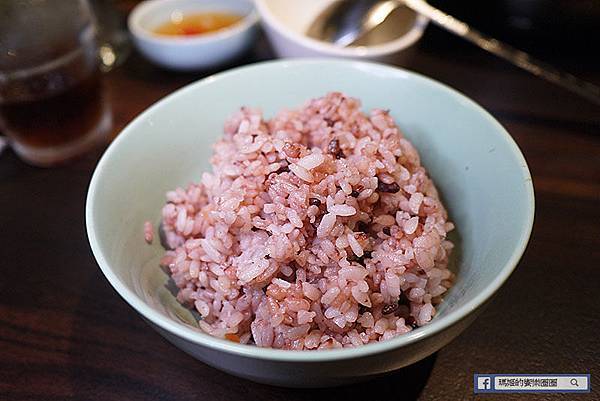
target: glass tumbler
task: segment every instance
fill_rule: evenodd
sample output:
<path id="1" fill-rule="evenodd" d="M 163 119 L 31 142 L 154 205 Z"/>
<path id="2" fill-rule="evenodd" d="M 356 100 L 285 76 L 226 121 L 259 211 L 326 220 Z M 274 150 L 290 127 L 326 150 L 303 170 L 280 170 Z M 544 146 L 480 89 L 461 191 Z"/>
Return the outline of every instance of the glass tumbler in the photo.
<path id="1" fill-rule="evenodd" d="M 13 0 L 0 2 L 0 131 L 6 135 L 10 145 L 22 159 L 34 165 L 49 166 L 61 163 L 83 153 L 106 137 L 111 127 L 111 113 L 103 93 L 94 19 L 88 2 L 84 0 L 57 1 L 53 0 Z"/>

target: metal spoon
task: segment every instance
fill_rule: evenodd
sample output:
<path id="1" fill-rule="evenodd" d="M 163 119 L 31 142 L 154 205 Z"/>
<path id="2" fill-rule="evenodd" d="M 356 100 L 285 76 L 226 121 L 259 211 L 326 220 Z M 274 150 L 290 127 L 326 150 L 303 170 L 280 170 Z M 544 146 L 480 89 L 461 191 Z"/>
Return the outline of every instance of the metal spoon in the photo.
<path id="1" fill-rule="evenodd" d="M 583 97 L 596 104 L 600 105 L 600 88 L 593 84 L 578 78 L 571 74 L 559 70 L 549 64 L 536 59 L 524 52 L 478 31 L 472 28 L 467 24 L 451 16 L 421 0 L 339 0 L 327 7 L 313 22 L 307 31 L 307 35 L 314 38 L 331 42 L 344 47 L 356 44 L 359 40 L 384 22 L 391 13 L 400 7 L 405 6 L 430 19 L 433 23 L 454 34 L 461 37 L 483 49 L 535 75 Z"/>

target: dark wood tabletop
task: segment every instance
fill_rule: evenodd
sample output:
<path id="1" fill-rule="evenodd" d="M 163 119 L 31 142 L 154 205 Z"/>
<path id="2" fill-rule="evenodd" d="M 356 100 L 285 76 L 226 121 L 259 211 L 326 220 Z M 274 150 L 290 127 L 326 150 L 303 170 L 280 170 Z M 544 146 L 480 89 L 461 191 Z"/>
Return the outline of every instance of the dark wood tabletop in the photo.
<path id="1" fill-rule="evenodd" d="M 20 161 L 10 149 L 0 154 L 0 356 L 0 400 L 287 400 L 357 400 L 364 401 L 485 399 L 490 400 L 588 400 L 600 398 L 600 236 L 600 108 L 517 69 L 432 27 L 422 40 L 406 52 L 399 64 L 452 86 L 483 105 L 507 128 L 523 151 L 531 169 L 536 192 L 536 220 L 531 240 L 520 264 L 489 307 L 461 336 L 437 353 L 419 363 L 370 382 L 332 389 L 301 390 L 270 387 L 233 377 L 201 363 L 171 345 L 145 323 L 136 312 L 123 301 L 104 278 L 91 253 L 85 232 L 84 211 L 87 186 L 103 147 L 66 166 L 48 169 L 32 167 Z M 180 87 L 215 71 L 191 74 L 167 72 L 153 66 L 133 52 L 126 63 L 104 76 L 114 115 L 114 134 L 151 104 Z M 591 373 L 593 391 L 588 394 L 517 394 L 473 395 L 473 373 Z M 590 80 L 600 84 L 600 65 L 591 58 L 557 57 L 553 61 Z M 268 43 L 261 37 L 256 46 L 239 64 L 273 58 Z"/>

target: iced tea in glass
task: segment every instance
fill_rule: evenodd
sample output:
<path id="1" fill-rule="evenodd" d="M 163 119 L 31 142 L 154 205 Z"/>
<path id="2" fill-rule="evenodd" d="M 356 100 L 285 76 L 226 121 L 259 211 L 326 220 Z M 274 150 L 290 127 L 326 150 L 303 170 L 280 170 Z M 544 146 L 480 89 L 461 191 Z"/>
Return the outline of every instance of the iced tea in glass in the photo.
<path id="1" fill-rule="evenodd" d="M 95 37 L 95 27 L 89 4 L 83 0 L 56 1 L 50 0 L 12 0 L 8 2 L 0 2 L 0 130 L 8 137 L 10 145 L 21 158 L 34 165 L 49 166 L 66 161 L 86 151 L 105 137 L 111 126 L 111 114 L 103 94 L 98 52 Z"/>

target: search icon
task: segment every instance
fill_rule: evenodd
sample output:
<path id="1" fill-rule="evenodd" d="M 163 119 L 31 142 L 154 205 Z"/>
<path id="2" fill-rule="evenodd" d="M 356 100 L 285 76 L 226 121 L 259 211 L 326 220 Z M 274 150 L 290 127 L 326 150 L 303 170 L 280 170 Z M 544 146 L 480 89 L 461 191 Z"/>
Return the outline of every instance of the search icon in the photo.
<path id="1" fill-rule="evenodd" d="M 579 385 L 577 379 L 573 378 L 570 380 L 570 384 L 574 386 L 579 387 Z"/>

